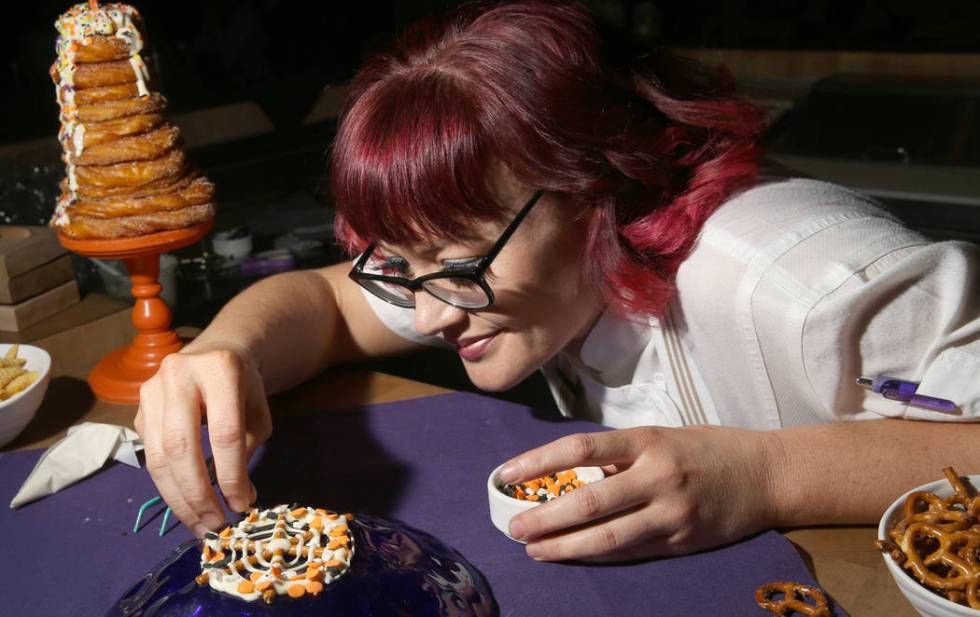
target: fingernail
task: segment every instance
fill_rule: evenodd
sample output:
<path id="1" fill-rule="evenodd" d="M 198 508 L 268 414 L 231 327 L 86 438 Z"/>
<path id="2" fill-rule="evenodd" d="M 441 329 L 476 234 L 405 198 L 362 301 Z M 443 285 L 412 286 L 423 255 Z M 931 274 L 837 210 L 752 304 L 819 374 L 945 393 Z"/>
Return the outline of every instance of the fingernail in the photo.
<path id="1" fill-rule="evenodd" d="M 542 554 L 541 549 L 539 545 L 535 543 L 536 544 L 526 544 L 526 554 L 533 559 L 538 560 L 540 559 Z"/>
<path id="2" fill-rule="evenodd" d="M 515 482 L 519 478 L 517 466 L 513 465 L 506 465 L 500 470 L 499 474 L 499 478 L 502 482 L 509 483 Z"/>
<path id="3" fill-rule="evenodd" d="M 209 512 L 205 514 L 201 517 L 201 521 L 209 530 L 213 530 L 221 526 L 223 522 L 223 518 L 214 513 Z"/>
<path id="4" fill-rule="evenodd" d="M 521 521 L 517 520 L 512 520 L 509 525 L 509 529 L 511 537 L 518 539 L 523 539 L 525 535 L 526 531 L 524 525 Z"/>

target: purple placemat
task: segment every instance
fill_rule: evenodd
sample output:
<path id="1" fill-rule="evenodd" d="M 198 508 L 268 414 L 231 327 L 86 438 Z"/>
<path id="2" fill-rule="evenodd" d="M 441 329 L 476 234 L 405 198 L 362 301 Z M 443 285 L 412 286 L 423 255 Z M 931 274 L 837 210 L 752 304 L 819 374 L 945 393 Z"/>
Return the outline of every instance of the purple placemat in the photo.
<path id="1" fill-rule="evenodd" d="M 451 394 L 348 411 L 315 413 L 304 419 L 278 419 L 273 437 L 252 465 L 261 505 L 295 502 L 400 519 L 432 534 L 462 552 L 484 574 L 492 586 L 502 616 L 547 615 L 716 615 L 762 617 L 768 614 L 756 605 L 752 594 L 759 585 L 780 579 L 816 584 L 792 544 L 772 531 L 728 547 L 692 556 L 626 565 L 589 566 L 535 562 L 524 555 L 523 547 L 500 534 L 489 521 L 485 483 L 490 471 L 509 456 L 566 434 L 603 429 L 592 423 L 538 417 L 530 409 L 471 394 Z M 5 529 L 2 553 L 4 595 L 0 615 L 101 615 L 133 582 L 191 534 L 178 524 L 162 538 L 158 537 L 159 514 L 137 534 L 130 532 L 138 507 L 156 492 L 145 472 L 117 464 L 55 495 L 12 511 L 6 506 L 39 457 L 40 451 L 0 453 L 0 528 Z M 835 615 L 846 615 L 835 605 Z"/>

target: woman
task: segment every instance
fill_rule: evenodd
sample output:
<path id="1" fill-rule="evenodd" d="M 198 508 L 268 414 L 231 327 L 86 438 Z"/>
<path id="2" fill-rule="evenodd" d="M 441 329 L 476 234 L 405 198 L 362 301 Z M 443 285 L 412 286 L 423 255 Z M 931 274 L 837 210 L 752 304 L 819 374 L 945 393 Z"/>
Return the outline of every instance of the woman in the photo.
<path id="1" fill-rule="evenodd" d="M 980 417 L 980 256 L 972 244 L 927 242 L 858 195 L 824 183 L 801 180 L 762 182 L 756 176 L 755 145 L 761 118 L 714 77 L 660 56 L 629 63 L 598 34 L 587 12 L 576 6 L 525 2 L 476 11 L 464 8 L 444 24 L 410 31 L 396 50 L 369 63 L 353 82 L 332 155 L 332 180 L 339 211 L 338 234 L 357 256 L 355 263 L 270 278 L 241 293 L 183 352 L 167 357 L 157 375 L 143 386 L 137 423 L 153 479 L 179 518 L 200 534 L 221 524 L 219 501 L 208 482 L 197 435 L 206 414 L 219 486 L 232 509 L 243 510 L 257 497 L 244 465 L 272 429 L 265 395 L 292 387 L 330 366 L 437 345 L 455 348 L 475 386 L 491 391 L 509 388 L 541 368 L 563 412 L 606 423 L 618 430 L 567 437 L 515 457 L 504 471 L 504 481 L 517 481 L 578 465 L 605 465 L 612 477 L 514 518 L 510 530 L 537 560 L 619 560 L 703 550 L 771 526 L 874 521 L 892 498 L 951 464 L 962 472 L 980 469 L 980 426 L 959 422 Z M 956 411 L 944 412 L 904 405 L 858 388 L 856 378 L 883 374 L 922 381 L 921 391 L 955 401 Z"/>

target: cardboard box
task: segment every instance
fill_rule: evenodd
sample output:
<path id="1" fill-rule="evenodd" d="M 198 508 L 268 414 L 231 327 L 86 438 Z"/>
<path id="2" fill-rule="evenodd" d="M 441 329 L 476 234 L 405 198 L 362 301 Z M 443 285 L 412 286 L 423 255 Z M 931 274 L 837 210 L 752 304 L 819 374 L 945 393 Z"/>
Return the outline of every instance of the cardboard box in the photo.
<path id="1" fill-rule="evenodd" d="M 9 331 L 17 331 L 25 329 L 79 302 L 80 297 L 77 282 L 72 280 L 38 295 L 13 305 L 0 305 L 0 330 Z"/>
<path id="2" fill-rule="evenodd" d="M 0 304 L 7 305 L 15 304 L 64 284 L 74 279 L 74 270 L 70 254 L 65 254 L 48 262 L 10 278 L 0 278 Z"/>
<path id="3" fill-rule="evenodd" d="M 67 254 L 67 250 L 58 243 L 57 235 L 52 229 L 42 226 L 0 226 L 0 279 L 11 279 L 52 261 L 63 255 Z"/>

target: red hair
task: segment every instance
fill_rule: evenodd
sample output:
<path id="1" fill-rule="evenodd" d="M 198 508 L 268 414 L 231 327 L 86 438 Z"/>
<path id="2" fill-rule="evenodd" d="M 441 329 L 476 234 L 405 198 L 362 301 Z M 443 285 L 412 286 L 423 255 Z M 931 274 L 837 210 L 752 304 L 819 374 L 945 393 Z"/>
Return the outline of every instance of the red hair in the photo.
<path id="1" fill-rule="evenodd" d="M 585 282 L 601 286 L 612 303 L 628 314 L 660 314 L 673 293 L 673 277 L 694 244 L 705 220 L 724 200 L 756 179 L 756 141 L 762 126 L 762 113 L 733 95 L 727 73 L 706 71 L 696 63 L 658 52 L 636 60 L 617 48 L 612 37 L 602 37 L 588 10 L 576 5 L 531 1 L 457 10 L 447 21 L 424 23 L 408 31 L 393 50 L 370 61 L 353 80 L 340 120 L 331 160 L 331 182 L 338 209 L 337 236 L 355 253 L 369 240 L 383 240 L 395 244 L 418 241 L 418 234 L 450 240 L 462 237 L 472 220 L 503 220 L 511 212 L 491 198 L 489 166 L 497 159 L 525 184 L 567 196 L 564 206 L 592 217 L 585 252 Z"/>

